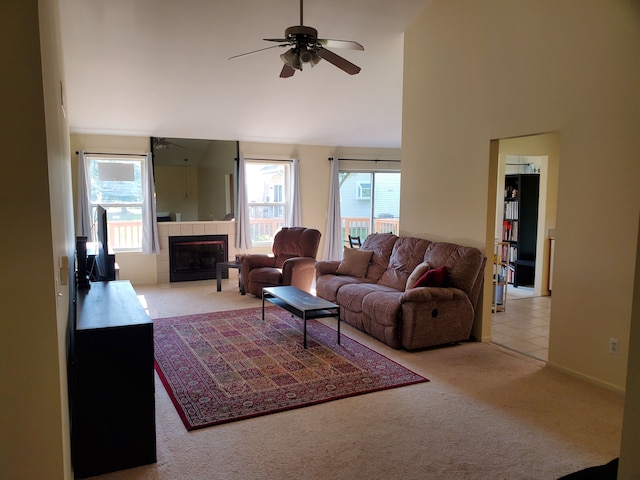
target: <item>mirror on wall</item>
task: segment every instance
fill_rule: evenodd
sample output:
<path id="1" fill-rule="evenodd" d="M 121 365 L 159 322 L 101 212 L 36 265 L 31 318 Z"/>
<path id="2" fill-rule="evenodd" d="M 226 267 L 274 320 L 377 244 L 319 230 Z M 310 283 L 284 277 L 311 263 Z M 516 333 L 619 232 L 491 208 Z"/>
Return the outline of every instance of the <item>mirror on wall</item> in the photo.
<path id="1" fill-rule="evenodd" d="M 156 208 L 159 221 L 208 221 L 227 220 L 234 217 L 236 200 L 235 176 L 239 145 L 237 141 L 150 137 L 153 157 L 156 197 Z"/>

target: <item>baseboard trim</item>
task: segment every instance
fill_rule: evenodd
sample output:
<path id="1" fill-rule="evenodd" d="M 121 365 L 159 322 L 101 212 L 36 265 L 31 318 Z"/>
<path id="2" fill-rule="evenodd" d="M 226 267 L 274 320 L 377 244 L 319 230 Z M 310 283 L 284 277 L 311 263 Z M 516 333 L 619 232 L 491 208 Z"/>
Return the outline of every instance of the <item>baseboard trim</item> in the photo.
<path id="1" fill-rule="evenodd" d="M 568 368 L 562 366 L 552 362 L 547 362 L 547 366 L 555 370 L 559 371 L 575 378 L 578 378 L 584 381 L 601 387 L 614 392 L 624 395 L 626 390 L 625 388 L 600 380 L 594 377 L 589 376 Z"/>

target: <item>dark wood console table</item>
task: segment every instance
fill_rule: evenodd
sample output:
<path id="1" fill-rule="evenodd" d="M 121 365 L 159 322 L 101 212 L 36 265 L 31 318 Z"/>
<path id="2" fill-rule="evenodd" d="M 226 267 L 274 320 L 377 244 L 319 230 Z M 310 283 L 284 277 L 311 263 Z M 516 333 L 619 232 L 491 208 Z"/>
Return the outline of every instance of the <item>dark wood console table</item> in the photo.
<path id="1" fill-rule="evenodd" d="M 77 311 L 71 384 L 72 424 L 72 453 L 76 478 L 82 478 L 156 462 L 155 404 L 153 324 L 140 303 L 129 281 L 91 282 L 89 290 L 78 290 Z"/>

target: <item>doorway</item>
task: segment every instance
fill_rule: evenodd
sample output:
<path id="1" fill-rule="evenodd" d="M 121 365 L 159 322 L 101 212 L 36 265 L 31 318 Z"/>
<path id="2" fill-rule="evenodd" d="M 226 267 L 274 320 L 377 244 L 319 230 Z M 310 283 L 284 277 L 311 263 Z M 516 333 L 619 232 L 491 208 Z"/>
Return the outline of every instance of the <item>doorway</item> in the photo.
<path id="1" fill-rule="evenodd" d="M 550 133 L 498 140 L 498 148 L 494 149 L 492 171 L 497 173 L 495 203 L 488 206 L 496 211 L 495 242 L 508 241 L 515 261 L 518 257 L 517 241 L 506 235 L 505 208 L 512 208 L 509 204 L 518 196 L 504 179 L 519 179 L 531 176 L 539 183 L 535 240 L 535 258 L 533 262 L 527 257 L 516 263 L 527 264 L 527 277 L 531 280 L 514 282 L 513 274 L 505 286 L 504 304 L 491 310 L 491 342 L 546 362 L 548 358 L 548 348 L 551 306 L 552 250 L 555 234 L 559 156 L 559 133 Z M 512 274 L 518 266 L 513 260 L 510 265 Z M 509 200 L 505 201 L 506 187 L 510 188 Z M 518 220 L 512 226 L 518 229 Z"/>

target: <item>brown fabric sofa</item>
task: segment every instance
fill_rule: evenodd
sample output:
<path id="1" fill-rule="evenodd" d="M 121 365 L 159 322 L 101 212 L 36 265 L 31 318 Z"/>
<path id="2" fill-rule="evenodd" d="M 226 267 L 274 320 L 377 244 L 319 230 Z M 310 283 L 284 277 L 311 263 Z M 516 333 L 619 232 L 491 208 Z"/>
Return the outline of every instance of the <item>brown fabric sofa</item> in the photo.
<path id="1" fill-rule="evenodd" d="M 309 292 L 313 282 L 315 262 L 321 236 L 319 230 L 301 227 L 284 227 L 275 235 L 272 249 L 273 255 L 259 254 L 243 255 L 242 260 L 242 278 L 246 292 L 261 297 L 263 287 L 289 285 L 295 286 Z"/>
<path id="2" fill-rule="evenodd" d="M 364 277 L 338 274 L 341 261 L 316 261 L 316 291 L 318 296 L 339 304 L 341 308 L 341 319 L 392 347 L 411 350 L 450 343 L 469 339 L 483 279 L 483 272 L 486 260 L 480 249 L 444 242 L 437 242 L 411 237 L 401 237 L 391 234 L 372 234 L 365 239 L 359 251 L 373 251 Z M 412 288 L 407 281 L 416 268 L 433 269 L 446 266 L 446 282 L 444 286 L 432 286 Z"/>

